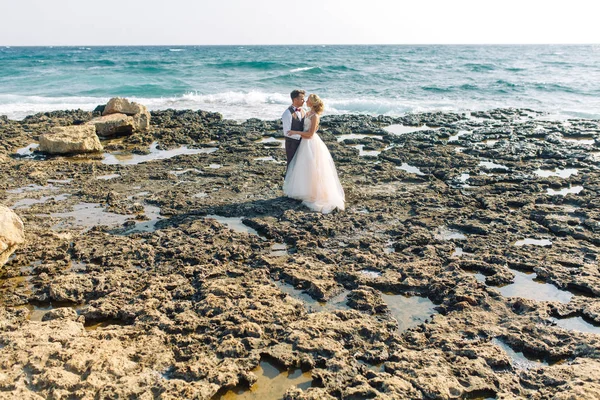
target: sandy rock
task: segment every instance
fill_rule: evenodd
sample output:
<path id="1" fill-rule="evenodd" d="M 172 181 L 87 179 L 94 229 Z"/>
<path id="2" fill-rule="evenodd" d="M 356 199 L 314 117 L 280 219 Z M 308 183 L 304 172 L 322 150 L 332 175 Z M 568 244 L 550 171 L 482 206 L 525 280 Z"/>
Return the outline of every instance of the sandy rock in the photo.
<path id="1" fill-rule="evenodd" d="M 87 125 L 95 126 L 98 136 L 104 137 L 108 137 L 117 135 L 130 134 L 133 132 L 135 124 L 133 117 L 121 113 L 117 113 L 95 118 L 89 121 Z"/>
<path id="2" fill-rule="evenodd" d="M 23 223 L 20 217 L 10 209 L 4 205 L 0 205 L 0 266 L 4 264 L 7 260 L 2 261 L 5 257 L 2 255 L 11 253 L 13 247 L 24 242 L 25 238 L 24 233 L 24 228 Z"/>
<path id="3" fill-rule="evenodd" d="M 40 136 L 40 142 L 39 151 L 50 154 L 74 154 L 98 152 L 104 150 L 96 134 L 96 127 L 88 125 L 77 125 L 79 126 L 57 127 L 53 128 L 51 133 Z"/>
<path id="4" fill-rule="evenodd" d="M 109 100 L 109 101 L 106 105 L 102 114 L 104 116 L 121 113 L 126 115 L 131 116 L 145 112 L 147 112 L 147 108 L 142 105 L 128 100 L 124 98 L 117 97 Z"/>
<path id="5" fill-rule="evenodd" d="M 133 122 L 132 126 L 134 131 L 142 131 L 147 130 L 150 125 L 151 116 L 147 109 L 145 106 L 128 100 L 124 98 L 112 98 L 106 105 L 102 114 L 104 117 L 116 114 L 123 114 L 127 116 L 131 116 L 133 118 Z"/>
<path id="6" fill-rule="evenodd" d="M 134 125 L 134 130 L 137 131 L 143 131 L 148 129 L 150 125 L 150 121 L 151 117 L 150 113 L 146 110 L 132 116 L 133 117 Z"/>

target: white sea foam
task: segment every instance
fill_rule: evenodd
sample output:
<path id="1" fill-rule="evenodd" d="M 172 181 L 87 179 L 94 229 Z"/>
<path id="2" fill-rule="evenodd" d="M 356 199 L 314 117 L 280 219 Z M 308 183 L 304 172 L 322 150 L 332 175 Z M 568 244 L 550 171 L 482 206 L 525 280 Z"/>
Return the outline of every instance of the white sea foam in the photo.
<path id="1" fill-rule="evenodd" d="M 209 93 L 191 92 L 179 96 L 150 98 L 138 97 L 127 97 L 131 100 L 146 105 L 150 110 L 177 109 L 202 110 L 221 113 L 224 118 L 238 120 L 253 118 L 268 120 L 279 119 L 282 113 L 290 103 L 289 94 L 285 92 L 272 93 L 256 90 L 247 92 L 239 91 L 229 91 L 218 93 Z M 323 96 L 325 107 L 325 114 L 333 115 L 346 114 L 356 114 L 401 116 L 407 113 L 439 111 L 448 112 L 465 112 L 473 110 L 485 110 L 507 105 L 487 102 L 465 100 L 459 103 L 452 100 L 445 101 L 402 98 L 393 99 L 361 97 L 343 98 Z M 0 114 L 18 120 L 35 113 L 62 110 L 81 109 L 87 111 L 91 111 L 101 104 L 106 104 L 110 97 L 88 97 L 84 96 L 62 97 L 49 97 L 0 94 Z M 553 119 L 562 119 L 569 118 L 569 114 L 557 113 Z"/>
<path id="2" fill-rule="evenodd" d="M 313 66 L 311 67 L 306 67 L 296 68 L 289 71 L 290 73 L 294 73 L 299 72 L 306 71 L 314 69 L 321 68 L 317 66 Z"/>

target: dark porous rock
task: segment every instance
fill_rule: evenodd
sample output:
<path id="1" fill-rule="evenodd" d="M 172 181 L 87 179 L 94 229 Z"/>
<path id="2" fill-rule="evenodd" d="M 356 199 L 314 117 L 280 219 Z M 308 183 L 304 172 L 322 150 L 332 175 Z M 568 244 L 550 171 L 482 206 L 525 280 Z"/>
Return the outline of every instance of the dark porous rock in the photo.
<path id="1" fill-rule="evenodd" d="M 199 110 L 153 110 L 152 126 L 101 142 L 105 152 L 98 157 L 42 157 L 35 149 L 41 135 L 58 126 L 81 127 L 105 110 L 40 113 L 18 121 L 0 118 L 1 202 L 19 215 L 25 225 L 25 240 L 5 257 L 0 273 L 0 388 L 5 398 L 218 398 L 263 382 L 259 367 L 273 366 L 274 381 L 288 382 L 269 396 L 294 399 L 599 398 L 600 341 L 594 331 L 600 323 L 600 210 L 600 120 L 554 121 L 532 110 L 506 108 L 468 113 L 415 113 L 401 116 L 323 115 L 319 132 L 332 155 L 346 195 L 346 209 L 325 215 L 309 211 L 300 201 L 284 197 L 282 187 L 286 166 L 282 143 L 260 140 L 268 137 L 282 139 L 281 120 L 227 121 L 221 114 Z M 393 135 L 386 127 L 396 124 L 421 128 L 414 132 Z M 382 136 L 339 141 L 340 136 L 351 133 Z M 355 145 L 381 153 L 363 158 Z"/>

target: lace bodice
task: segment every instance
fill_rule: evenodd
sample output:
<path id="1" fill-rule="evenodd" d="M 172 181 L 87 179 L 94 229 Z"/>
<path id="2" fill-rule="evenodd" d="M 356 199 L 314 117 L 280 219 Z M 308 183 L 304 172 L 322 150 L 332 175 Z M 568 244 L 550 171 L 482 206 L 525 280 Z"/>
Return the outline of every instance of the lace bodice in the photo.
<path id="1" fill-rule="evenodd" d="M 310 130 L 312 121 L 312 114 L 311 116 L 307 115 L 304 119 L 303 131 L 306 132 Z"/>

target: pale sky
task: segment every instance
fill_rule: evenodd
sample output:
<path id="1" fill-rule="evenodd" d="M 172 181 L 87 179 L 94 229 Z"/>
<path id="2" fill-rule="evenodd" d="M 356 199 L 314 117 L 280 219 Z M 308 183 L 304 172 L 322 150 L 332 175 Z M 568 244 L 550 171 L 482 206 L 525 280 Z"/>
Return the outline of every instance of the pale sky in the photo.
<path id="1" fill-rule="evenodd" d="M 599 9 L 594 0 L 507 0 L 497 1 L 475 0 L 414 0 L 409 2 L 398 0 L 315 0 L 302 2 L 281 0 L 142 0 L 0 0 L 2 19 L 0 26 L 0 46 L 34 45 L 187 45 L 254 44 L 482 44 L 589 43 L 600 44 Z"/>

